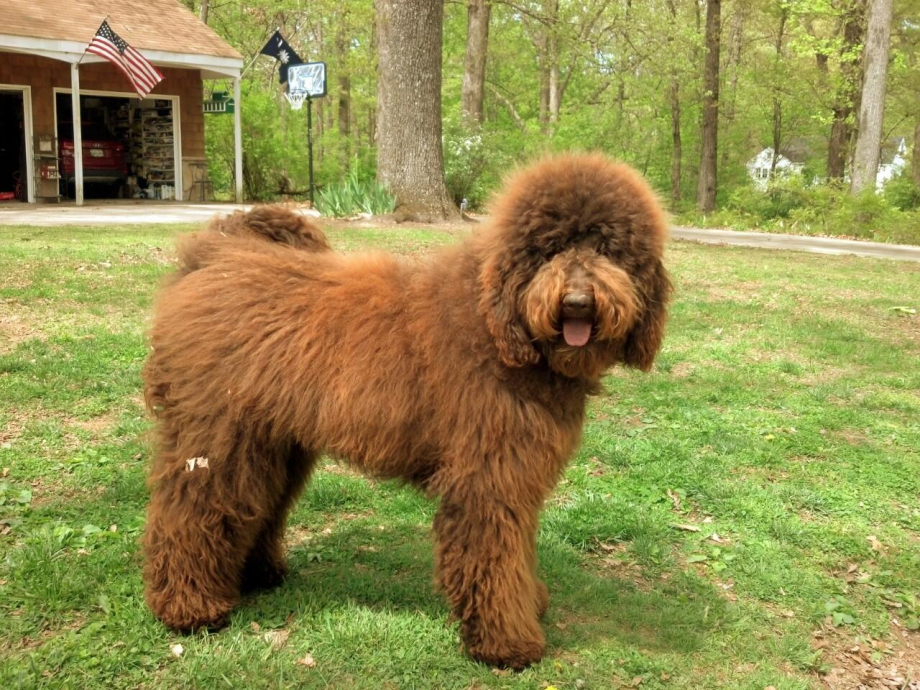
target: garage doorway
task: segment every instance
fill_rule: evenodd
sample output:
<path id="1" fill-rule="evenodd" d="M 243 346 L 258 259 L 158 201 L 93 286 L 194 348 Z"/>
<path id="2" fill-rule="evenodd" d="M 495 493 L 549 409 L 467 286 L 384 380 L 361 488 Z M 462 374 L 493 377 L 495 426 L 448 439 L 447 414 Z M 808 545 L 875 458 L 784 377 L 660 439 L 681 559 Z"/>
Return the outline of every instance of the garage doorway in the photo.
<path id="1" fill-rule="evenodd" d="M 97 92 L 81 92 L 80 101 L 82 126 L 84 195 L 92 199 L 181 199 L 181 164 L 179 132 L 179 97 L 154 97 L 143 99 L 120 94 Z M 67 198 L 75 198 L 75 179 L 72 98 L 69 90 L 55 89 L 55 107 L 56 127 L 61 155 L 61 192 Z"/>
<path id="2" fill-rule="evenodd" d="M 23 88 L 15 90 L 0 86 L 0 202 L 28 201 L 31 184 L 29 177 L 30 166 L 28 157 L 29 149 L 27 145 L 30 127 L 27 116 L 27 90 Z"/>

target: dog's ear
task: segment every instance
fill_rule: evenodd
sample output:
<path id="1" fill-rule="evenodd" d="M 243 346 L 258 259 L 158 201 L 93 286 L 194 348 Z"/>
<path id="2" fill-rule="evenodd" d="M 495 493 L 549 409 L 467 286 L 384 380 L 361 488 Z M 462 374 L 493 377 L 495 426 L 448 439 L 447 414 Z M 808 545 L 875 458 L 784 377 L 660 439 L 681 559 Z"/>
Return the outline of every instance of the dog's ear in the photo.
<path id="1" fill-rule="evenodd" d="M 638 321 L 628 335 L 624 347 L 623 361 L 628 366 L 646 371 L 650 370 L 661 345 L 667 314 L 666 308 L 672 289 L 672 285 L 666 270 L 659 259 L 655 259 L 646 271 L 646 275 L 637 280 L 642 298 L 643 310 Z"/>
<path id="2" fill-rule="evenodd" d="M 480 273 L 480 307 L 485 317 L 487 327 L 498 349 L 500 359 L 506 366 L 518 368 L 538 363 L 540 357 L 525 329 L 519 311 L 519 295 L 526 281 L 525 269 L 523 265 L 514 261 L 505 252 L 496 252 L 486 258 Z"/>

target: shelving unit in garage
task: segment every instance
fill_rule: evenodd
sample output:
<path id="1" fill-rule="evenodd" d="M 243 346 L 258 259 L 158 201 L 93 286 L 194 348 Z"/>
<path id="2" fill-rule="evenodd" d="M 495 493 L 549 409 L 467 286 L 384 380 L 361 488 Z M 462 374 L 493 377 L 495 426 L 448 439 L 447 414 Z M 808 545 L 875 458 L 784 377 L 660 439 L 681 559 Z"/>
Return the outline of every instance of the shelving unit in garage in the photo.
<path id="1" fill-rule="evenodd" d="M 175 193 L 174 121 L 172 115 L 172 104 L 168 101 L 158 101 L 153 109 L 141 110 L 143 162 L 147 182 L 158 190 L 155 198 L 173 198 Z"/>

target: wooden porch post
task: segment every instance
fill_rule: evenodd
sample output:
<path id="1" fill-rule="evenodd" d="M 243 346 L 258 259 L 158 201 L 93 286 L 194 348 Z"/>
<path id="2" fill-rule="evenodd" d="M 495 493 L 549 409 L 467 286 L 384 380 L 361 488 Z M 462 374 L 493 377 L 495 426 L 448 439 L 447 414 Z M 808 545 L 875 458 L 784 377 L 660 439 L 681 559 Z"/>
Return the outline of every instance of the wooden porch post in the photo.
<path id="1" fill-rule="evenodd" d="M 84 199 L 83 156 L 81 111 L 80 102 L 79 63 L 72 63 L 71 68 L 72 96 L 72 112 L 74 152 L 75 186 L 76 206 L 83 206 Z"/>
<path id="2" fill-rule="evenodd" d="M 234 77 L 234 129 L 235 151 L 235 189 L 236 203 L 241 204 L 243 201 L 243 171 L 242 148 L 241 119 L 241 76 Z"/>

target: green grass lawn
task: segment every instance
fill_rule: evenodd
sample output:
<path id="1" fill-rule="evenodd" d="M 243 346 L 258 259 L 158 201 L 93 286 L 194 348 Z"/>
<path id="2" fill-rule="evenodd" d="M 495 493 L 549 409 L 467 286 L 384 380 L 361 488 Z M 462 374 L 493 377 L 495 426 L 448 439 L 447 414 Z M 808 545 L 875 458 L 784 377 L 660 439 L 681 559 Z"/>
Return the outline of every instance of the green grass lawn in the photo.
<path id="1" fill-rule="evenodd" d="M 920 264 L 676 244 L 668 252 L 678 291 L 666 344 L 651 375 L 616 370 L 607 380 L 607 393 L 591 402 L 583 444 L 544 513 L 539 541 L 541 572 L 551 591 L 546 660 L 519 674 L 493 671 L 466 658 L 444 603 L 431 587 L 430 503 L 397 484 L 371 482 L 333 464 L 318 472 L 293 515 L 288 534 L 292 575 L 281 588 L 246 599 L 222 632 L 179 637 L 159 625 L 143 604 L 138 541 L 143 525 L 149 424 L 142 409 L 140 371 L 146 352 L 144 329 L 157 279 L 167 271 L 175 226 L 120 228 L 2 228 L 0 238 L 0 687 L 147 688 L 624 688 L 751 689 L 920 687 L 920 612 L 920 315 Z M 457 238 L 435 230 L 361 229 L 338 225 L 329 235 L 340 250 L 376 247 L 416 254 Z"/>

